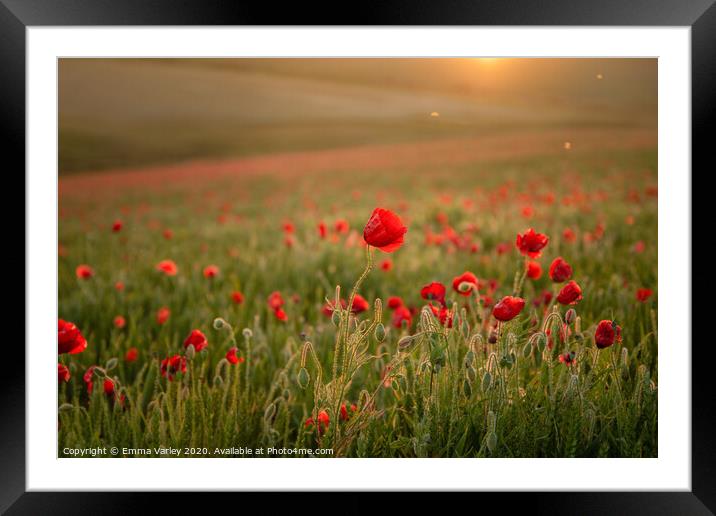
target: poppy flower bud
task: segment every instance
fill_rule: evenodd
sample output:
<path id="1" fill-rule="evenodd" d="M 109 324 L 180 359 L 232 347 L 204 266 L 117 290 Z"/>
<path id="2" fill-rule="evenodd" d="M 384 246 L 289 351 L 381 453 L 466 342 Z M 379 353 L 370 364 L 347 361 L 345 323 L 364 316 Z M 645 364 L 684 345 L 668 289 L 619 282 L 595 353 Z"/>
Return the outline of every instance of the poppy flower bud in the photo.
<path id="1" fill-rule="evenodd" d="M 384 341 L 386 334 L 385 328 L 383 324 L 379 322 L 374 331 L 374 335 L 376 339 L 380 344 Z"/>
<path id="2" fill-rule="evenodd" d="M 297 382 L 300 388 L 305 390 L 310 381 L 310 376 L 306 368 L 302 367 L 299 371 L 297 378 Z"/>
<path id="3" fill-rule="evenodd" d="M 571 324 L 575 321 L 576 317 L 576 311 L 573 309 L 569 309 L 565 314 L 565 321 L 567 324 Z"/>
<path id="4" fill-rule="evenodd" d="M 219 330 L 220 330 L 228 326 L 228 323 L 223 319 L 219 317 L 218 317 L 214 319 L 213 324 L 214 329 Z"/>
<path id="5" fill-rule="evenodd" d="M 263 416 L 264 420 L 267 424 L 270 424 L 276 414 L 276 407 L 275 403 L 270 403 L 267 407 L 264 412 Z"/>
<path id="6" fill-rule="evenodd" d="M 581 333 L 581 317 L 577 316 L 575 320 L 575 332 L 577 333 Z"/>
<path id="7" fill-rule="evenodd" d="M 474 360 L 475 356 L 474 351 L 470 350 L 466 353 L 465 358 L 465 363 L 466 367 L 471 366 Z"/>
<path id="8" fill-rule="evenodd" d="M 340 324 L 341 319 L 341 315 L 338 310 L 334 310 L 332 314 L 332 322 L 337 328 Z"/>
<path id="9" fill-rule="evenodd" d="M 470 397 L 472 393 L 472 389 L 469 381 L 466 378 L 463 383 L 463 391 L 466 397 Z"/>
<path id="10" fill-rule="evenodd" d="M 107 361 L 106 366 L 106 370 L 109 371 L 113 369 L 117 366 L 118 362 L 118 358 L 112 357 Z"/>
<path id="11" fill-rule="evenodd" d="M 193 360 L 195 357 L 196 352 L 195 347 L 191 344 L 189 344 L 186 349 L 185 352 L 185 357 L 189 360 Z"/>
<path id="12" fill-rule="evenodd" d="M 492 455 L 494 453 L 497 447 L 497 436 L 495 432 L 490 432 L 487 437 L 487 441 L 486 442 L 488 449 Z"/>
<path id="13" fill-rule="evenodd" d="M 522 353 L 524 358 L 528 358 L 531 355 L 532 351 L 532 345 L 529 341 L 523 348 Z"/>
<path id="14" fill-rule="evenodd" d="M 537 337 L 537 344 L 539 352 L 542 353 L 546 347 L 547 339 L 546 335 L 542 332 L 540 332 Z"/>
<path id="15" fill-rule="evenodd" d="M 476 378 L 476 373 L 474 368 L 470 365 L 466 368 L 466 374 L 467 378 L 470 382 L 474 382 Z"/>
<path id="16" fill-rule="evenodd" d="M 484 375 L 483 376 L 481 383 L 481 387 L 483 392 L 487 392 L 490 388 L 492 384 L 492 379 L 491 375 L 489 371 L 486 371 Z"/>
<path id="17" fill-rule="evenodd" d="M 401 351 L 407 351 L 409 347 L 411 347 L 413 343 L 414 343 L 416 339 L 415 336 L 411 336 L 409 335 L 400 339 L 398 343 L 398 350 Z"/>

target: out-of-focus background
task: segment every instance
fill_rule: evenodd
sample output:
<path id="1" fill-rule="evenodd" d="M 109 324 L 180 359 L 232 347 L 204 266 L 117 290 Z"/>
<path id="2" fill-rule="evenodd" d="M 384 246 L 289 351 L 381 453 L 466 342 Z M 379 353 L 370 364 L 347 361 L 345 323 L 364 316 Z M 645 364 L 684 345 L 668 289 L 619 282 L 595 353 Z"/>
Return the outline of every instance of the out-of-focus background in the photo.
<path id="1" fill-rule="evenodd" d="M 420 142 L 494 138 L 528 132 L 561 131 L 567 141 L 571 131 L 598 130 L 621 140 L 625 130 L 651 131 L 655 141 L 657 112 L 657 61 L 653 59 L 529 59 L 463 58 L 443 59 L 61 59 L 59 66 L 59 174 L 65 174 L 301 151 Z"/>

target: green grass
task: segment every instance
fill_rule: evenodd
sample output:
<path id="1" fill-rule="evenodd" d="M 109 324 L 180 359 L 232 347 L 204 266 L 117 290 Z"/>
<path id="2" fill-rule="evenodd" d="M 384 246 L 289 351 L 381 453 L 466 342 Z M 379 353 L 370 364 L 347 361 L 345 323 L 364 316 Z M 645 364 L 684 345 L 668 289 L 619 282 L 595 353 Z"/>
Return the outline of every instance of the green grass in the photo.
<path id="1" fill-rule="evenodd" d="M 59 385 L 59 450 L 97 446 L 198 448 L 202 457 L 230 447 L 324 448 L 352 457 L 657 457 L 657 201 L 644 192 L 656 183 L 656 152 L 626 151 L 609 154 L 576 154 L 492 164 L 473 164 L 429 170 L 384 170 L 350 174 L 262 175 L 214 184 L 175 185 L 162 192 L 140 191 L 109 197 L 60 198 L 59 317 L 76 323 L 90 343 L 84 353 L 58 357 L 73 373 L 69 383 Z M 540 260 L 545 274 L 537 281 L 527 279 L 519 290 L 529 303 L 519 317 L 501 328 L 499 342 L 490 345 L 489 311 L 479 314 L 449 287 L 453 278 L 466 270 L 499 283 L 494 298 L 512 293 L 524 261 L 514 247 L 515 235 L 530 226 L 552 238 Z M 400 211 L 409 228 L 404 246 L 390 256 L 374 250 L 374 262 L 390 257 L 395 265 L 389 273 L 375 266 L 358 291 L 372 304 L 382 299 L 382 309 L 372 309 L 349 321 L 344 311 L 336 318 L 344 333 L 320 309 L 339 284 L 345 298 L 366 266 L 366 251 L 358 244 L 365 223 L 376 205 Z M 568 340 L 549 349 L 537 344 L 547 313 L 530 302 L 544 290 L 554 290 L 546 272 L 552 259 L 560 255 L 570 262 L 585 297 L 575 308 L 580 319 Z M 408 306 L 423 309 L 420 288 L 433 280 L 447 284 L 449 307 L 455 303 L 455 325 L 445 330 L 432 316 L 416 314 L 412 328 L 392 328 L 386 298 L 400 295 Z M 187 373 L 170 382 L 159 374 L 160 359 L 184 351 L 182 341 L 194 327 L 206 333 L 210 346 L 190 360 Z M 461 235 L 474 223 L 478 253 L 425 244 L 425 228 L 440 231 L 437 214 L 443 213 Z M 81 376 L 90 365 L 102 366 L 126 396 L 124 408 L 105 397 L 99 376 L 90 397 Z M 616 319 L 623 329 L 623 343 L 600 351 L 594 347 L 594 328 L 601 319 Z M 342 217 L 356 233 L 334 242 L 320 239 L 315 225 L 322 219 L 330 226 Z M 278 289 L 286 300 L 287 322 L 278 322 L 267 305 L 267 296 Z M 303 423 L 323 409 L 332 421 L 321 438 Z M 153 267 L 165 257 L 177 262 L 180 274 L 169 279 Z M 246 362 L 231 366 L 222 358 L 235 341 Z M 85 282 L 74 277 L 76 265 L 91 264 L 96 275 Z M 286 247 L 281 226 L 288 219 L 295 225 L 294 246 Z M 336 410 L 343 403 L 359 405 L 350 421 L 341 421 Z M 583 236 L 601 222 L 606 227 L 603 238 L 588 243 Z M 649 287 L 656 293 L 646 304 L 635 301 L 635 289 Z M 576 366 L 569 368 L 557 360 L 558 353 L 576 351 Z M 170 307 L 170 320 L 160 327 L 154 319 L 158 307 Z M 207 264 L 217 264 L 222 272 L 212 281 L 201 276 Z M 405 353 L 397 349 L 400 338 L 422 333 Z M 561 197 L 577 192 L 584 197 L 580 206 L 562 204 Z M 567 226 L 578 232 L 578 242 L 568 243 L 560 236 Z M 132 364 L 123 361 L 128 348 L 137 346 L 140 358 Z M 245 295 L 244 304 L 234 305 L 229 294 L 239 288 Z M 297 380 L 303 361 L 310 380 L 304 389 Z M 520 209 L 530 203 L 536 210 L 532 219 L 523 219 Z M 119 217 L 126 226 L 116 235 L 109 227 Z M 127 318 L 125 329 L 112 326 L 116 314 Z M 234 331 L 212 326 L 217 317 L 223 318 Z M 350 361 L 333 367 L 336 350 Z M 558 201 L 549 205 L 538 199 L 552 192 Z M 498 256 L 496 245 L 507 242 L 511 251 Z M 636 241 L 646 242 L 643 254 L 632 251 Z M 384 341 L 376 337 L 378 322 L 386 328 Z M 161 237 L 164 227 L 175 232 L 171 241 Z M 113 288 L 117 280 L 126 283 L 122 294 Z M 638 201 L 628 199 L 630 190 L 640 193 Z M 566 308 L 558 305 L 555 313 L 563 318 Z M 388 387 L 381 386 L 389 364 Z"/>

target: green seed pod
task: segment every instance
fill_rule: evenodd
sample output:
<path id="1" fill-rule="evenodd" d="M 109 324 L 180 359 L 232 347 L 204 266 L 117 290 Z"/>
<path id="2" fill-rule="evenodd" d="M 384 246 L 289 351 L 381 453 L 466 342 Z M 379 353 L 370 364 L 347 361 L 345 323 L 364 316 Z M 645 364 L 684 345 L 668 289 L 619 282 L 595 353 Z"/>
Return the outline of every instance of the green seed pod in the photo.
<path id="1" fill-rule="evenodd" d="M 465 364 L 466 366 L 470 365 L 474 362 L 475 356 L 474 351 L 470 350 L 466 353 L 465 358 Z"/>
<path id="2" fill-rule="evenodd" d="M 463 321 L 461 327 L 461 331 L 464 338 L 467 339 L 469 335 L 470 331 L 470 326 L 466 319 L 463 319 Z"/>
<path id="3" fill-rule="evenodd" d="M 341 318 L 340 312 L 338 310 L 334 310 L 334 311 L 332 315 L 332 322 L 337 328 L 340 324 Z"/>
<path id="4" fill-rule="evenodd" d="M 466 397 L 470 397 L 472 393 L 472 389 L 469 381 L 466 378 L 463 383 L 463 391 Z"/>
<path id="5" fill-rule="evenodd" d="M 118 364 L 118 359 L 114 357 L 112 357 L 107 361 L 106 366 L 106 370 L 109 371 L 115 368 Z"/>
<path id="6" fill-rule="evenodd" d="M 310 377 L 309 373 L 305 367 L 302 367 L 299 371 L 297 378 L 297 383 L 301 389 L 306 389 L 310 381 Z"/>
<path id="7" fill-rule="evenodd" d="M 218 317 L 214 319 L 213 324 L 214 329 L 219 330 L 220 330 L 227 326 L 227 324 L 225 320 L 219 317 Z"/>
<path id="8" fill-rule="evenodd" d="M 495 413 L 491 410 L 489 412 L 488 410 L 487 420 L 488 432 L 490 432 L 494 433 L 496 428 L 496 417 Z"/>
<path id="9" fill-rule="evenodd" d="M 189 360 L 193 360 L 196 354 L 195 347 L 191 344 L 186 348 L 185 353 L 185 357 Z"/>
<path id="10" fill-rule="evenodd" d="M 385 340 L 386 334 L 385 326 L 381 323 L 378 323 L 374 331 L 374 336 L 377 341 L 377 342 L 381 343 Z"/>
<path id="11" fill-rule="evenodd" d="M 621 364 L 623 368 L 628 368 L 628 352 L 627 348 L 622 348 L 621 353 Z"/>
<path id="12" fill-rule="evenodd" d="M 482 378 L 481 387 L 483 392 L 487 392 L 490 388 L 492 384 L 492 377 L 489 371 L 486 371 Z"/>

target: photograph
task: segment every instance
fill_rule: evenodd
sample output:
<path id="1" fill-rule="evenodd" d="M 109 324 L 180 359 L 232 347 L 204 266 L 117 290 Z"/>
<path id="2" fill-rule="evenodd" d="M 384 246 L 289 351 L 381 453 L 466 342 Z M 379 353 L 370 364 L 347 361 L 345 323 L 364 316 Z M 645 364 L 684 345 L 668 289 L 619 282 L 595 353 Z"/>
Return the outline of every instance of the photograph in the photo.
<path id="1" fill-rule="evenodd" d="M 421 57 L 343 58 L 57 58 L 57 307 L 58 313 L 57 454 L 58 458 L 659 458 L 658 253 L 658 58 Z"/>

